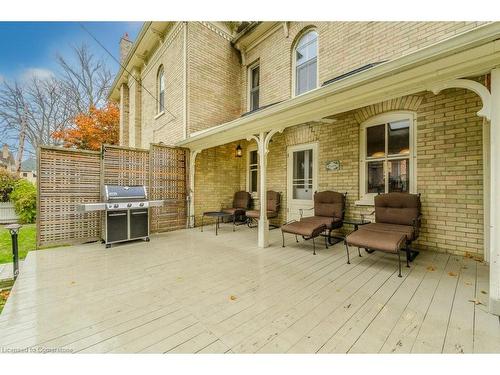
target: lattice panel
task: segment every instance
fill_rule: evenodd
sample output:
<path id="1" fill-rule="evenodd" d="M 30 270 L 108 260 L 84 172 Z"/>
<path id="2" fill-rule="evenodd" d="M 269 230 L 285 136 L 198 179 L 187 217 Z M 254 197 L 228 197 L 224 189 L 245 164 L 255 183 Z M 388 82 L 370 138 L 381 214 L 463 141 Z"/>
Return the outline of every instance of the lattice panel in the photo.
<path id="1" fill-rule="evenodd" d="M 38 247 L 51 245 L 81 243 L 101 239 L 101 222 L 100 213 L 77 213 L 76 208 L 79 203 L 91 203 L 100 201 L 100 153 L 96 152 L 44 147 L 39 148 L 38 169 L 37 240 Z"/>
<path id="2" fill-rule="evenodd" d="M 151 232 L 162 232 L 185 228 L 187 217 L 187 203 L 186 199 L 187 189 L 187 173 L 188 163 L 187 156 L 188 154 L 186 149 L 170 147 L 159 145 L 151 145 L 150 154 L 150 166 L 149 199 L 153 200 L 164 199 L 165 203 L 163 207 L 156 207 L 151 209 L 151 215 L 150 228 Z"/>
<path id="3" fill-rule="evenodd" d="M 105 145 L 103 149 L 102 169 L 104 185 L 127 185 L 131 186 L 138 185 L 148 185 L 149 179 L 149 151 L 147 150 Z"/>

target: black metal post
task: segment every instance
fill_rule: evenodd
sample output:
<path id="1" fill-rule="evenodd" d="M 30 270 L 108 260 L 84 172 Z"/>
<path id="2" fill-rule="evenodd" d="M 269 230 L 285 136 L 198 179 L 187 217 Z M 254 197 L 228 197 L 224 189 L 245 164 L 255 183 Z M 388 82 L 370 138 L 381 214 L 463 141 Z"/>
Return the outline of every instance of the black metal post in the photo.
<path id="1" fill-rule="evenodd" d="M 17 224 L 12 224 L 7 226 L 4 228 L 8 229 L 11 235 L 12 244 L 13 262 L 13 272 L 14 280 L 16 280 L 19 273 L 19 264 L 18 243 L 18 234 L 21 227 L 21 225 Z"/>

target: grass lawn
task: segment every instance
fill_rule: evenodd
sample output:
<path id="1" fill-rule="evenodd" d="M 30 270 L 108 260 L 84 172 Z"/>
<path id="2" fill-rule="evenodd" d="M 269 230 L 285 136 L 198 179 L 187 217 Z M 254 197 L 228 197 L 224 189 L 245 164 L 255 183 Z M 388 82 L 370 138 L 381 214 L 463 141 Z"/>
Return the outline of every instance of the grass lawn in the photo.
<path id="1" fill-rule="evenodd" d="M 3 281 L 0 281 L 0 313 L 1 313 L 3 309 L 11 290 L 13 284 L 13 280 L 7 280 Z"/>
<path id="2" fill-rule="evenodd" d="M 23 225 L 20 231 L 18 236 L 19 250 L 19 255 L 20 259 L 24 259 L 28 252 L 35 249 L 36 237 L 36 228 L 35 224 L 29 224 L 27 225 Z M 4 226 L 0 226 L 0 263 L 7 263 L 12 262 L 12 250 L 11 237 L 9 231 L 4 228 Z"/>

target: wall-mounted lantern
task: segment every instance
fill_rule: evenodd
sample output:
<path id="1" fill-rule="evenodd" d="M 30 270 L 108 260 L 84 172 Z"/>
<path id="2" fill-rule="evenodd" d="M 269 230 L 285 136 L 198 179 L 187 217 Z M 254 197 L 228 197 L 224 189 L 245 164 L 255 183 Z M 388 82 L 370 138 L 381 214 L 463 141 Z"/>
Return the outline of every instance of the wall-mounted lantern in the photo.
<path id="1" fill-rule="evenodd" d="M 235 155 L 237 157 L 242 157 L 242 149 L 240 145 L 238 143 L 238 147 L 237 145 Z"/>

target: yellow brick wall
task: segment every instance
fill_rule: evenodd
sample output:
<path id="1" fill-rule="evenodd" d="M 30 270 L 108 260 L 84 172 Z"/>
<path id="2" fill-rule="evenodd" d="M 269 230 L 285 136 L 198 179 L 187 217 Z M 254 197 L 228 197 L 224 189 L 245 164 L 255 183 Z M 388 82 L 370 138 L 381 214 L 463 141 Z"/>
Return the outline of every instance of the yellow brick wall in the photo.
<path id="1" fill-rule="evenodd" d="M 470 91 L 459 89 L 448 89 L 437 95 L 426 92 L 377 104 L 335 116 L 336 122 L 329 124 L 308 123 L 292 127 L 274 136 L 269 146 L 268 163 L 268 189 L 282 192 L 282 205 L 278 222 L 283 222 L 286 217 L 287 146 L 315 142 L 319 142 L 319 173 L 318 184 L 319 190 L 333 190 L 348 193 L 347 218 L 359 218 L 361 213 L 368 214 L 374 209 L 370 206 L 356 206 L 355 201 L 359 199 L 359 124 L 371 116 L 389 110 L 414 110 L 417 115 L 417 191 L 422 194 L 423 226 L 417 248 L 463 255 L 467 252 L 481 256 L 483 252 L 482 121 L 475 113 L 482 107 L 479 97 Z M 221 201 L 229 202 L 235 190 L 246 187 L 246 156 L 247 142 L 241 141 L 244 157 L 240 159 L 234 158 L 235 143 L 208 150 L 198 155 L 196 167 L 196 196 L 211 193 L 215 198 L 205 197 L 205 202 L 197 202 L 196 211 L 216 209 Z M 341 160 L 341 170 L 334 172 L 326 171 L 325 165 L 328 160 Z"/>
<path id="2" fill-rule="evenodd" d="M 183 29 L 183 23 L 173 27 L 172 33 L 166 37 L 164 43 L 153 56 L 142 72 L 142 84 L 150 93 L 143 91 L 142 98 L 142 147 L 146 148 L 149 147 L 149 143 L 155 143 L 162 142 L 166 144 L 171 145 L 183 139 L 184 129 L 183 92 L 184 73 L 183 62 L 183 42 L 184 38 Z M 163 115 L 158 115 L 157 90 L 157 77 L 160 66 L 164 67 L 165 87 L 165 110 Z"/>
<path id="3" fill-rule="evenodd" d="M 240 65 L 238 53 L 231 45 L 230 41 L 200 22 L 190 22 L 188 30 L 188 117 L 188 132 L 191 133 L 224 123 L 240 116 L 242 112 L 240 100 L 241 95 L 240 76 Z"/>
<path id="4" fill-rule="evenodd" d="M 260 91 L 260 102 L 261 106 L 288 99 L 292 94 L 292 50 L 301 32 L 308 27 L 315 27 L 319 34 L 318 45 L 319 49 L 318 66 L 320 84 L 330 79 L 367 64 L 387 60 L 391 60 L 479 26 L 481 22 L 289 22 L 289 36 L 285 36 L 283 28 L 278 28 L 275 32 L 246 53 L 247 65 L 260 61 L 261 82 Z M 247 109 L 247 79 L 243 79 L 242 102 L 242 107 Z M 247 66 L 242 68 L 242 76 L 247 77 Z"/>

